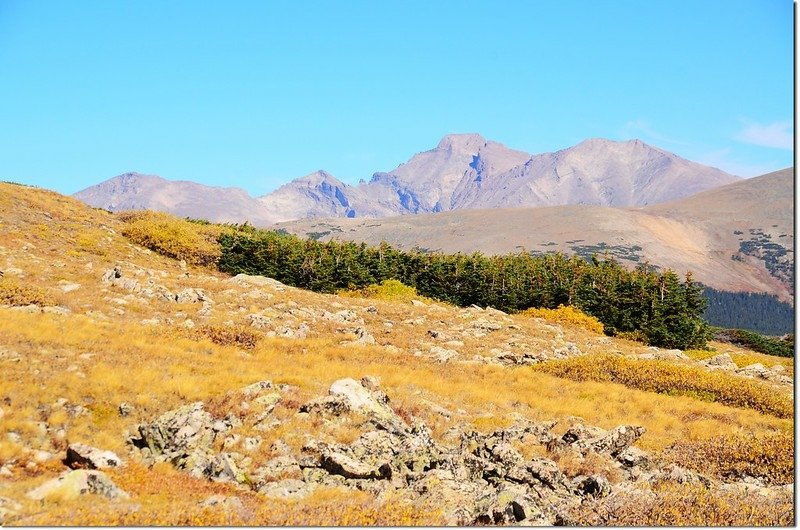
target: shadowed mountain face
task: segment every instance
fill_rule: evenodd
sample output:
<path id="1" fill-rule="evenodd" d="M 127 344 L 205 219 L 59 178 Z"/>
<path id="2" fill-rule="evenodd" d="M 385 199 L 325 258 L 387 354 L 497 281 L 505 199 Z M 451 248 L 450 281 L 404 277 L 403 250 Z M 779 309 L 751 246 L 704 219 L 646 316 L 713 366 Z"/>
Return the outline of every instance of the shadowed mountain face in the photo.
<path id="1" fill-rule="evenodd" d="M 332 238 L 377 244 L 384 241 L 403 249 L 418 248 L 451 252 L 498 254 L 523 251 L 541 253 L 557 251 L 585 256 L 609 254 L 632 266 L 646 262 L 683 273 L 692 271 L 696 280 L 719 290 L 775 293 L 782 301 L 792 302 L 794 281 L 793 170 L 786 169 L 759 177 L 740 181 L 682 199 L 641 208 L 621 208 L 591 205 L 569 205 L 533 208 L 501 208 L 478 210 L 460 210 L 429 215 L 403 216 L 367 221 L 355 219 L 302 220 L 279 225 L 290 232 L 327 240 Z"/>
<path id="2" fill-rule="evenodd" d="M 238 188 L 217 188 L 184 181 L 168 181 L 159 177 L 129 173 L 75 193 L 76 197 L 91 205 L 113 210 L 150 208 L 190 217 L 200 217 L 215 221 L 246 221 L 261 226 L 297 219 L 333 217 L 363 217 L 374 218 L 455 210 L 577 204 L 609 206 L 640 206 L 673 200 L 739 180 L 717 169 L 693 163 L 637 140 L 625 142 L 592 139 L 565 150 L 533 156 L 485 139 L 477 134 L 446 135 L 434 149 L 416 155 L 390 172 L 374 174 L 370 181 L 350 187 L 323 170 L 291 181 L 273 192 L 257 199 Z"/>

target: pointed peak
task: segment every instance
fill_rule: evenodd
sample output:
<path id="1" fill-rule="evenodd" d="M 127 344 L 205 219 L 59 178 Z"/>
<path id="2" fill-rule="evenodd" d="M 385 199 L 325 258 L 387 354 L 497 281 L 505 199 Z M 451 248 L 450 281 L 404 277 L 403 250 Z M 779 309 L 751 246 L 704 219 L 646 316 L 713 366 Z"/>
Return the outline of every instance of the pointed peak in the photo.
<path id="1" fill-rule="evenodd" d="M 341 181 L 328 172 L 322 169 L 313 172 L 302 177 L 297 178 L 293 181 L 287 184 L 298 183 L 302 182 L 314 186 L 324 183 L 340 186 L 344 185 Z"/>
<path id="2" fill-rule="evenodd" d="M 333 175 L 323 169 L 320 169 L 313 172 L 302 177 L 299 179 L 306 180 L 317 180 L 321 181 L 330 180 L 337 180 Z"/>
<path id="3" fill-rule="evenodd" d="M 140 173 L 135 171 L 131 171 L 133 172 L 128 172 L 112 177 L 113 179 L 126 180 L 133 180 L 147 178 L 161 178 L 156 175 Z"/>
<path id="4" fill-rule="evenodd" d="M 488 141 L 478 133 L 468 133 L 466 134 L 449 134 L 443 137 L 437 146 L 437 149 L 460 150 L 476 150 L 484 146 Z"/>

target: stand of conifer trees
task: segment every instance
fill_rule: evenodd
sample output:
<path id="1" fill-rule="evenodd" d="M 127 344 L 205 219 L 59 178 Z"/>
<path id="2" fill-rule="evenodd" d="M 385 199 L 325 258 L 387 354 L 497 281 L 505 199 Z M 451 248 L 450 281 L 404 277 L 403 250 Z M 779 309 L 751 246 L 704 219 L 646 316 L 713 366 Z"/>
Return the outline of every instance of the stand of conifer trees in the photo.
<path id="1" fill-rule="evenodd" d="M 342 289 L 356 289 L 388 279 L 395 279 L 415 288 L 422 295 L 461 306 L 475 304 L 515 312 L 532 307 L 555 308 L 560 305 L 573 305 L 603 322 L 606 333 L 612 335 L 622 332 L 637 332 L 654 346 L 683 349 L 704 347 L 710 335 L 708 325 L 701 317 L 706 306 L 699 287 L 688 273 L 683 282 L 673 271 L 656 272 L 644 265 L 630 271 L 611 259 L 586 261 L 578 257 L 566 257 L 561 254 L 534 256 L 524 253 L 496 256 L 430 253 L 417 250 L 406 252 L 400 251 L 385 243 L 375 247 L 349 242 L 322 242 L 301 239 L 292 235 L 239 225 L 228 227 L 219 238 L 222 254 L 218 265 L 220 270 L 234 274 L 243 273 L 269 276 L 289 285 L 327 293 Z"/>

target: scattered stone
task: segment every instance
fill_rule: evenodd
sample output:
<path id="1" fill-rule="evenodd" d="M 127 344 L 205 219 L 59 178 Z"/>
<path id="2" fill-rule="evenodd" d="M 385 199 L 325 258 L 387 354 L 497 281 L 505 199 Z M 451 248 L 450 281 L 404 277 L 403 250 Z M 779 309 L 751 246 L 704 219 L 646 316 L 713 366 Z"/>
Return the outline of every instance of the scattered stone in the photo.
<path id="1" fill-rule="evenodd" d="M 81 284 L 75 283 L 65 283 L 60 286 L 60 288 L 64 293 L 68 293 L 77 290 L 81 288 Z"/>
<path id="2" fill-rule="evenodd" d="M 20 504 L 12 499 L 5 497 L 0 497 L 0 525 L 5 523 L 10 520 L 13 516 L 17 515 L 22 508 L 21 504 Z"/>
<path id="3" fill-rule="evenodd" d="M 272 319 L 263 315 L 257 314 L 251 314 L 247 316 L 250 327 L 251 326 L 259 329 L 263 329 L 271 326 L 272 322 Z"/>
<path id="4" fill-rule="evenodd" d="M 266 483 L 257 490 L 262 494 L 270 498 L 281 499 L 299 499 L 308 495 L 315 487 L 314 485 L 298 479 L 286 479 L 279 481 Z"/>
<path id="5" fill-rule="evenodd" d="M 252 384 L 248 386 L 241 389 L 241 393 L 247 398 L 250 398 L 259 395 L 262 391 L 272 389 L 273 385 L 270 381 L 264 380 Z"/>
<path id="6" fill-rule="evenodd" d="M 182 304 L 183 303 L 212 302 L 203 289 L 191 288 L 186 288 L 175 295 L 174 299 L 176 303 Z"/>
<path id="7" fill-rule="evenodd" d="M 479 319 L 472 322 L 471 327 L 474 329 L 486 332 L 490 332 L 495 331 L 502 329 L 502 325 L 496 322 L 485 319 Z"/>
<path id="8" fill-rule="evenodd" d="M 763 364 L 759 363 L 754 363 L 737 370 L 737 374 L 746 376 L 748 377 L 764 379 L 769 379 L 774 376 L 771 370 L 767 369 Z"/>
<path id="9" fill-rule="evenodd" d="M 84 444 L 74 443 L 68 446 L 66 453 L 65 465 L 73 469 L 102 469 L 119 467 L 124 463 L 114 452 L 98 449 Z"/>
<path id="10" fill-rule="evenodd" d="M 439 363 L 444 363 L 448 361 L 453 358 L 458 356 L 458 352 L 453 350 L 444 348 L 437 346 L 431 346 L 430 351 L 431 355 L 434 360 Z"/>
<path id="11" fill-rule="evenodd" d="M 248 478 L 244 470 L 249 467 L 250 459 L 243 456 L 237 453 L 219 453 L 211 462 L 204 474 L 214 481 L 219 482 L 230 482 L 238 484 L 242 484 L 247 482 Z"/>
<path id="12" fill-rule="evenodd" d="M 353 344 L 375 344 L 376 340 L 372 334 L 370 334 L 368 330 L 362 327 L 357 327 L 354 331 L 354 333 L 357 337 L 355 341 L 352 341 Z"/>
<path id="13" fill-rule="evenodd" d="M 40 500 L 50 498 L 65 500 L 73 499 L 85 494 L 96 494 L 112 499 L 124 499 L 130 496 L 122 490 L 103 472 L 94 470 L 74 470 L 65 473 L 55 479 L 48 481 L 26 494 L 29 499 Z"/>
<path id="14" fill-rule="evenodd" d="M 681 350 L 677 349 L 662 350 L 656 347 L 649 347 L 650 352 L 637 356 L 640 359 L 667 360 L 690 360 L 690 357 L 686 356 Z"/>
<path id="15" fill-rule="evenodd" d="M 715 369 L 719 369 L 733 371 L 737 370 L 738 366 L 732 360 L 729 354 L 723 353 L 714 356 L 700 363 L 710 368 Z"/>
<path id="16" fill-rule="evenodd" d="M 353 479 L 386 479 L 391 478 L 391 468 L 387 462 L 376 466 L 359 462 L 343 454 L 335 452 L 328 452 L 323 454 L 320 460 L 320 466 L 331 474 L 340 475 L 346 478 Z"/>
<path id="17" fill-rule="evenodd" d="M 303 472 L 297 460 L 293 456 L 285 455 L 272 458 L 254 472 L 253 476 L 256 480 L 258 484 L 264 484 L 268 482 L 275 482 L 286 479 L 294 479 L 298 480 L 303 478 Z"/>

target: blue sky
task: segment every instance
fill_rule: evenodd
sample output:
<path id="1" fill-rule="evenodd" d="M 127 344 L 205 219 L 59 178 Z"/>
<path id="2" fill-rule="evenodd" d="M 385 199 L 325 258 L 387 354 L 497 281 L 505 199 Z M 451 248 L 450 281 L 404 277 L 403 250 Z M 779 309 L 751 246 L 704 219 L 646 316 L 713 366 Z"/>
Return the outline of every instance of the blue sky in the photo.
<path id="1" fill-rule="evenodd" d="M 0 0 L 0 179 L 26 182 L 69 194 L 123 172 L 136 171 L 213 185 L 240 186 L 257 196 L 322 167 L 349 184 L 393 168 L 417 152 L 433 148 L 444 134 L 474 131 L 513 148 L 538 153 L 566 148 L 588 138 L 639 139 L 691 159 L 747 177 L 793 165 L 793 12 L 790 0 L 557 0 L 251 1 L 68 1 Z"/>

